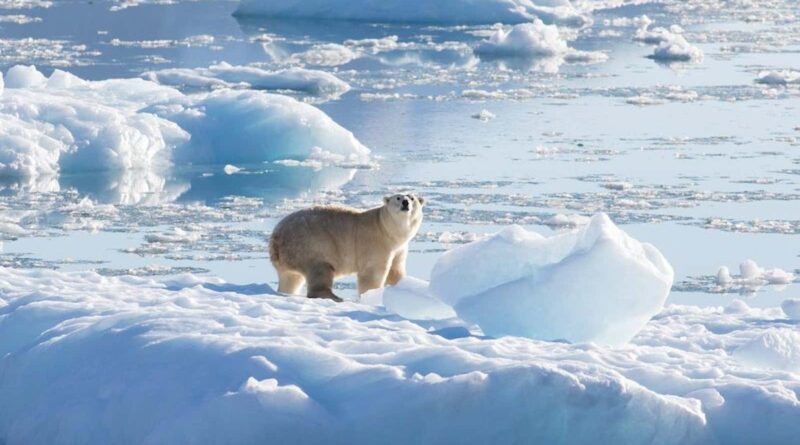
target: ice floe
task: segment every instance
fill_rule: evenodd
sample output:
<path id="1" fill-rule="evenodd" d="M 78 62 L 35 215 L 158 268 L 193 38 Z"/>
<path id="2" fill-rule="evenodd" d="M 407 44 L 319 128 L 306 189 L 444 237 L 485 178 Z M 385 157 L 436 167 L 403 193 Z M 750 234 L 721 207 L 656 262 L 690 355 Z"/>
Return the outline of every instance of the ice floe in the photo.
<path id="1" fill-rule="evenodd" d="M 175 161 L 184 164 L 225 164 L 258 163 L 281 159 L 305 159 L 320 152 L 342 157 L 351 163 L 369 163 L 369 151 L 348 131 L 337 124 L 319 109 L 289 97 L 256 91 L 219 90 L 208 93 L 185 95 L 172 88 L 139 79 L 121 79 L 102 81 L 85 81 L 57 70 L 47 79 L 33 67 L 15 66 L 5 76 L 6 87 L 0 96 L 0 120 L 6 129 L 0 137 L 4 142 L 0 149 L 0 176 L 56 175 L 60 172 L 113 171 L 158 171 Z M 230 128 L 241 129 L 231 133 Z"/>
<path id="2" fill-rule="evenodd" d="M 224 62 L 205 68 L 175 68 L 146 72 L 141 77 L 161 84 L 180 87 L 211 88 L 231 87 L 241 85 L 254 89 L 277 90 L 292 90 L 323 96 L 328 99 L 337 97 L 345 93 L 350 89 L 349 85 L 332 74 L 323 71 L 294 68 L 272 71 L 250 66 L 234 66 Z"/>
<path id="3" fill-rule="evenodd" d="M 482 58 L 493 59 L 519 58 L 524 59 L 546 59 L 543 61 L 539 60 L 534 66 L 549 67 L 553 64 L 556 68 L 561 61 L 576 62 L 599 62 L 608 59 L 607 55 L 601 52 L 591 52 L 579 51 L 569 47 L 566 41 L 561 36 L 557 26 L 544 24 L 541 20 L 536 19 L 531 23 L 518 24 L 507 28 L 500 27 L 492 34 L 475 48 L 474 52 Z M 547 59 L 551 61 L 550 65 L 546 63 Z"/>
<path id="4" fill-rule="evenodd" d="M 759 73 L 756 82 L 761 84 L 772 85 L 777 85 L 800 84 L 800 72 L 791 70 L 782 70 L 778 71 L 763 71 Z"/>
<path id="5" fill-rule="evenodd" d="M 427 327 L 361 304 L 328 302 L 276 296 L 264 284 L 236 285 L 188 274 L 166 279 L 135 277 L 105 277 L 92 272 L 17 271 L 0 267 L 0 364 L 4 370 L 0 385 L 0 437 L 9 442 L 52 443 L 79 437 L 83 442 L 154 443 L 229 441 L 240 443 L 280 440 L 288 442 L 357 442 L 408 443 L 512 441 L 522 435 L 549 443 L 765 443 L 790 443 L 800 434 L 797 373 L 786 371 L 797 363 L 797 333 L 776 316 L 781 309 L 719 308 L 669 306 L 651 320 L 629 345 L 620 348 L 530 340 L 521 337 L 485 338 L 458 324 Z"/>
<path id="6" fill-rule="evenodd" d="M 673 280 L 673 271 L 666 259 L 651 245 L 636 241 L 614 225 L 606 215 L 600 213 L 580 229 L 546 238 L 517 226 L 510 227 L 491 237 L 448 251 L 435 264 L 431 273 L 431 289 L 434 294 L 453 307 L 461 318 L 478 324 L 487 335 L 518 335 L 547 340 L 562 339 L 576 342 L 591 341 L 608 344 L 620 344 L 629 341 L 647 321 L 662 308 Z"/>

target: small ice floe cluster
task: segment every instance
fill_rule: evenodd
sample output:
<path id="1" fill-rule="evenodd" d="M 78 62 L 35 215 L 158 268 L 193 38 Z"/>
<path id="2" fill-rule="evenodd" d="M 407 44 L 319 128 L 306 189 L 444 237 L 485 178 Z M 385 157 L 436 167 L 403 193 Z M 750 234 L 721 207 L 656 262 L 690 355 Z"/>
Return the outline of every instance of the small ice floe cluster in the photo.
<path id="1" fill-rule="evenodd" d="M 728 266 L 721 266 L 714 276 L 691 277 L 687 280 L 676 284 L 672 289 L 676 291 L 683 291 L 715 293 L 730 293 L 751 294 L 756 292 L 765 286 L 774 286 L 779 288 L 790 284 L 798 280 L 797 274 L 778 268 L 763 268 L 754 261 L 749 259 L 739 264 L 739 274 L 732 274 Z"/>

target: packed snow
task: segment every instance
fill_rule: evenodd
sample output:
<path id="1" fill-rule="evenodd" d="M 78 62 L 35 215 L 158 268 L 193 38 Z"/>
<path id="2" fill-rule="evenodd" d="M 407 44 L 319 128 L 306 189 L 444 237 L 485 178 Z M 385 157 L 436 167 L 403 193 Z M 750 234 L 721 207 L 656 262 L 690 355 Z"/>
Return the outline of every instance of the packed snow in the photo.
<path id="1" fill-rule="evenodd" d="M 321 150 L 347 159 L 354 163 L 369 163 L 369 151 L 348 131 L 337 124 L 319 109 L 289 97 L 261 92 L 223 89 L 207 93 L 186 95 L 172 88 L 139 79 L 118 79 L 102 81 L 86 81 L 56 69 L 48 79 L 33 67 L 15 66 L 6 73 L 4 90 L 0 96 L 0 119 L 5 129 L 0 138 L 0 176 L 18 176 L 55 175 L 62 172 L 110 171 L 117 170 L 158 171 L 173 162 L 197 164 L 219 164 L 256 163 L 288 158 L 302 160 Z M 230 132 L 230 128 L 241 128 L 236 132 Z"/>
<path id="2" fill-rule="evenodd" d="M 606 215 L 598 214 L 586 225 L 576 230 L 546 238 L 517 226 L 512 226 L 492 236 L 447 252 L 435 264 L 431 273 L 431 289 L 434 294 L 453 307 L 461 319 L 476 323 L 488 335 L 517 335 L 546 340 L 590 341 L 606 344 L 622 344 L 631 339 L 652 316 L 661 310 L 673 281 L 673 269 L 655 247 L 635 240 L 616 227 Z"/>
<path id="3" fill-rule="evenodd" d="M 574 7 L 569 0 L 482 0 L 445 0 L 434 2 L 427 2 L 422 8 L 418 3 L 401 0 L 387 0 L 382 2 L 342 0 L 333 1 L 325 0 L 241 0 L 236 13 L 241 16 L 293 17 L 298 18 L 423 23 L 461 24 L 523 23 L 538 18 L 542 20 L 573 26 L 583 26 L 591 22 L 587 12 Z"/>
<path id="4" fill-rule="evenodd" d="M 522 436 L 546 443 L 791 443 L 800 433 L 797 375 L 784 370 L 797 364 L 797 343 L 786 343 L 798 335 L 775 316 L 781 309 L 750 309 L 744 303 L 728 308 L 668 307 L 643 328 L 630 344 L 619 348 L 531 340 L 518 337 L 484 338 L 457 324 L 430 329 L 366 305 L 276 296 L 266 285 L 235 285 L 187 274 L 171 278 L 105 277 L 92 272 L 18 271 L 0 267 L 0 400 L 0 438 L 9 443 L 179 443 L 215 442 L 256 443 L 267 441 L 342 443 L 512 442 Z M 425 286 L 413 282 L 400 285 L 398 292 Z M 395 290 L 386 288 L 384 300 Z M 406 306 L 399 293 L 396 303 Z"/>

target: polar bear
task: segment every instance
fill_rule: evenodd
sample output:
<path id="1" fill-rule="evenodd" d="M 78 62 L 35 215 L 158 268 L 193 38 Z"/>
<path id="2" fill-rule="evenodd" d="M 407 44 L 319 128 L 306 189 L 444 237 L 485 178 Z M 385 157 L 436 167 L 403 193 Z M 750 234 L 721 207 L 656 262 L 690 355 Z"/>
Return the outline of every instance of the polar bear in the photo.
<path id="1" fill-rule="evenodd" d="M 307 298 L 325 298 L 342 301 L 332 290 L 334 279 L 343 275 L 357 274 L 359 296 L 370 289 L 396 284 L 405 274 L 405 265 L 408 249 L 408 243 L 416 234 L 422 222 L 424 199 L 414 194 L 398 194 L 385 197 L 382 206 L 366 210 L 335 206 L 314 207 L 292 213 L 279 222 L 272 233 L 270 241 L 270 258 L 279 275 L 279 293 L 295 294 L 303 284 L 307 281 Z"/>

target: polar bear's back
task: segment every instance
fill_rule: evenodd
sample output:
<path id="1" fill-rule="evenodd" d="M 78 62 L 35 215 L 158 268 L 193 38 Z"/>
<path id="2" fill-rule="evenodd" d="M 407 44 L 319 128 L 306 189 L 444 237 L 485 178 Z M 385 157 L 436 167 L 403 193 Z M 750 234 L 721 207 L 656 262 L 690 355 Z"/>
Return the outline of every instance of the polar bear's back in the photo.
<path id="1" fill-rule="evenodd" d="M 311 264 L 322 262 L 331 264 L 339 275 L 355 272 L 355 235 L 358 224 L 363 224 L 363 217 L 367 211 L 341 206 L 319 206 L 292 213 L 279 222 L 272 233 L 270 243 L 270 258 L 276 268 L 294 270 L 302 272 Z"/>

